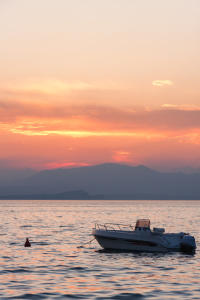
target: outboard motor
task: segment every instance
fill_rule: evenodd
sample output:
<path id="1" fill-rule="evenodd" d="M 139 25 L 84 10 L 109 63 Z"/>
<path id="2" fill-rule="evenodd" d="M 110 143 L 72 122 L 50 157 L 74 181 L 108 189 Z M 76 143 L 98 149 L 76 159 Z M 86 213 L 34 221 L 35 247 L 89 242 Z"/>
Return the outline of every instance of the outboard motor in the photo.
<path id="1" fill-rule="evenodd" d="M 189 253 L 190 252 L 194 252 L 196 248 L 195 238 L 192 236 L 188 235 L 184 235 L 180 244 L 180 251 L 183 252 Z"/>

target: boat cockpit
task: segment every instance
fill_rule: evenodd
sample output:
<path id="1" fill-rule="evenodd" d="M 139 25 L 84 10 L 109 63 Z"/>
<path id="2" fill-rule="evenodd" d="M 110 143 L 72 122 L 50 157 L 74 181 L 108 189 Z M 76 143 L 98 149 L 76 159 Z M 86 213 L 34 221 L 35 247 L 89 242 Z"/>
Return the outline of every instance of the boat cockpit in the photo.
<path id="1" fill-rule="evenodd" d="M 150 227 L 150 220 L 148 219 L 139 219 L 136 221 L 135 232 L 151 232 Z"/>

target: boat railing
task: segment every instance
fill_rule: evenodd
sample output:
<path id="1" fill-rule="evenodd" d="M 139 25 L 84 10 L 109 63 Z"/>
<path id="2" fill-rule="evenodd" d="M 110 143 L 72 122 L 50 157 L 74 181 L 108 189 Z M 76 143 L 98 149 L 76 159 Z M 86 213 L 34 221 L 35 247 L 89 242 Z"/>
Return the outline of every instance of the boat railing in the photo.
<path id="1" fill-rule="evenodd" d="M 95 229 L 100 230 L 104 229 L 105 230 L 122 231 L 134 231 L 134 227 L 131 225 L 116 223 L 107 223 L 103 224 L 95 223 Z"/>

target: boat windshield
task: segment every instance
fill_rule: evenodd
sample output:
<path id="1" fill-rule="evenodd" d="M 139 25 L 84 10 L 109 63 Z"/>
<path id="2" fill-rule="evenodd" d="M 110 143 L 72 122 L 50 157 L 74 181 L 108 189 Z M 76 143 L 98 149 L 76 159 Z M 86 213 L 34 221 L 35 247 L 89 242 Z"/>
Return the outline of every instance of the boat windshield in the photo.
<path id="1" fill-rule="evenodd" d="M 150 220 L 146 219 L 138 219 L 136 223 L 136 224 L 135 228 L 140 227 L 148 227 L 149 229 L 150 225 Z"/>

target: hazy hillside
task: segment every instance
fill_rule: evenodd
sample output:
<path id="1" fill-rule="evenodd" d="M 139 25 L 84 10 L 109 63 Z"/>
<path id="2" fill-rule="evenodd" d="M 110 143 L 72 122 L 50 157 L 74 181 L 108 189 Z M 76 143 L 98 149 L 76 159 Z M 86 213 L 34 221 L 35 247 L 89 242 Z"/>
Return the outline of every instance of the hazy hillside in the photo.
<path id="1" fill-rule="evenodd" d="M 9 200 L 53 200 L 97 200 L 103 200 L 105 199 L 103 195 L 90 195 L 84 191 L 80 190 L 76 190 L 78 191 L 71 191 L 62 193 L 50 194 L 43 194 L 23 195 L 15 195 L 1 196 L 0 199 Z"/>
<path id="2" fill-rule="evenodd" d="M 26 179 L 31 176 L 37 173 L 32 169 L 26 168 L 28 169 L 8 169 L 2 168 L 4 169 L 0 169 L 0 186 L 3 186 L 15 184 L 20 181 Z"/>
<path id="3" fill-rule="evenodd" d="M 68 169 L 45 170 L 34 175 L 22 181 L 16 186 L 4 187 L 0 188 L 0 195 L 21 194 L 52 193 L 60 193 L 72 190 L 83 190 L 90 194 L 94 194 L 115 195 L 119 194 L 134 195 L 155 195 L 155 197 L 160 195 L 165 198 L 167 194 L 169 198 L 174 196 L 179 197 L 196 197 L 200 196 L 200 173 L 187 175 L 182 173 L 160 173 L 143 166 L 133 167 L 117 164 L 103 164 L 101 165 Z"/>
<path id="4" fill-rule="evenodd" d="M 174 168 L 172 172 L 181 172 L 187 174 L 189 174 L 200 173 L 200 167 L 196 168 L 196 169 L 192 167 L 188 166 L 186 167 L 180 167 Z"/>

